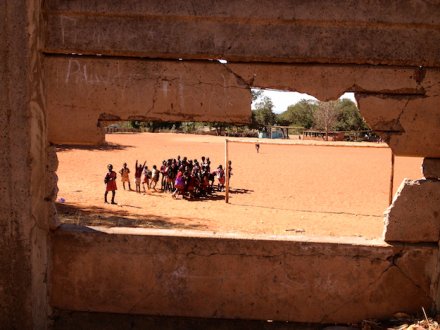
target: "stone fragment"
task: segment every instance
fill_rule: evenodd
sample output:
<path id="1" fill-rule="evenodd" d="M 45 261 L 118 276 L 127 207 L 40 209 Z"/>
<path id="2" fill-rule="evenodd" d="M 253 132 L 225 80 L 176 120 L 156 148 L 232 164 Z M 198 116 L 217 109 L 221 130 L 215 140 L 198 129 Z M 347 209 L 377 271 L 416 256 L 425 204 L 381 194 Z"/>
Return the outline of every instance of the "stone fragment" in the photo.
<path id="1" fill-rule="evenodd" d="M 384 239 L 388 242 L 410 242 L 414 243 L 421 242 L 431 242 L 436 243 L 439 241 L 440 223 L 440 181 L 436 180 L 404 180 L 398 190 L 391 205 L 386 212 L 385 217 L 385 224 Z"/>

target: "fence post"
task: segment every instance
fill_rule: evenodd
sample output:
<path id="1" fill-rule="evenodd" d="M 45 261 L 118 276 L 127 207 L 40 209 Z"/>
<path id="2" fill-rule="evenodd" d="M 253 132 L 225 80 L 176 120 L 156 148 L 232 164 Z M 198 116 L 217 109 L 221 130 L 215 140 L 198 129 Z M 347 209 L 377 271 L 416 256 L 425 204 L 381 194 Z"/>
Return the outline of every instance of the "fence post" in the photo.
<path id="1" fill-rule="evenodd" d="M 389 200 L 389 205 L 393 204 L 392 203 L 393 195 L 394 175 L 394 170 L 395 156 L 392 150 L 393 149 L 389 149 L 391 150 L 391 164 L 390 183 Z"/>
<path id="2" fill-rule="evenodd" d="M 229 165 L 228 146 L 228 139 L 225 139 L 225 184 L 225 202 L 228 203 L 229 201 Z"/>

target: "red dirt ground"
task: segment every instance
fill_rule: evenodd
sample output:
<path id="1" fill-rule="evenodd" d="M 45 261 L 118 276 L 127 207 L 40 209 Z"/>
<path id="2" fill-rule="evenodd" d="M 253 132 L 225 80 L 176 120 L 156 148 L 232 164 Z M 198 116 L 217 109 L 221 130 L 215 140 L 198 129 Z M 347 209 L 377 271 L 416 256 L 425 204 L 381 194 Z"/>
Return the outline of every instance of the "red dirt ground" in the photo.
<path id="1" fill-rule="evenodd" d="M 390 169 L 390 148 L 376 148 L 374 144 L 361 144 L 368 147 L 355 147 L 353 143 L 345 147 L 334 147 L 334 142 L 312 145 L 306 141 L 295 141 L 296 145 L 274 145 L 262 144 L 258 155 L 253 144 L 230 143 L 229 154 L 233 168 L 231 182 L 230 205 L 224 202 L 224 193 L 217 193 L 212 200 L 173 200 L 169 194 L 160 192 L 141 194 L 123 190 L 118 176 L 117 206 L 103 203 L 104 181 L 107 163 L 112 163 L 117 173 L 126 161 L 133 174 L 135 160 L 146 161 L 148 166 L 159 165 L 163 159 L 175 158 L 179 155 L 191 158 L 210 157 L 214 168 L 224 163 L 225 137 L 163 133 L 143 133 L 139 134 L 118 134 L 106 135 L 110 146 L 100 147 L 58 148 L 59 165 L 58 200 L 62 198 L 66 201 L 57 204 L 61 221 L 89 225 L 119 226 L 201 230 L 210 232 L 280 235 L 335 236 L 359 236 L 367 239 L 380 238 L 383 230 L 383 213 L 388 205 Z M 420 167 L 422 159 L 396 157 L 394 191 L 405 177 L 415 179 L 421 177 Z"/>

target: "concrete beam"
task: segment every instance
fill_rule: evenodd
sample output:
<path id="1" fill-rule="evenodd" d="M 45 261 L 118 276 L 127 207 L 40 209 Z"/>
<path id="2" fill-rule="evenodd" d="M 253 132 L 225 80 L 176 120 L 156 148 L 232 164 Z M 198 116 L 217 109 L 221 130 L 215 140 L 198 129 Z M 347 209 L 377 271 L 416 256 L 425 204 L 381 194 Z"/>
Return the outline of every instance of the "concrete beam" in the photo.
<path id="1" fill-rule="evenodd" d="M 54 252 L 52 282 L 52 303 L 55 308 L 76 311 L 105 312 L 157 315 L 186 316 L 212 318 L 253 319 L 324 323 L 349 323 L 371 318 L 386 318 L 398 311 L 418 312 L 421 305 L 428 309 L 433 305 L 431 286 L 437 279 L 432 277 L 435 272 L 438 251 L 436 247 L 409 247 L 362 240 L 312 242 L 307 239 L 294 241 L 283 237 L 273 240 L 261 236 L 243 237 L 214 235 L 199 232 L 163 231 L 134 228 L 83 228 L 64 225 L 54 234 Z"/>
<path id="2" fill-rule="evenodd" d="M 419 68 L 375 66 L 329 65 L 310 64 L 306 65 L 298 64 L 231 64 L 226 65 L 230 70 L 247 84 L 252 87 L 293 91 L 310 94 L 322 101 L 335 100 L 346 92 L 356 92 L 370 94 L 413 95 L 425 95 L 427 85 L 419 80 L 420 72 Z"/>
<path id="3" fill-rule="evenodd" d="M 436 158 L 440 157 L 440 113 L 439 108 L 440 100 L 440 96 L 415 96 L 365 95 L 357 95 L 360 112 L 372 129 L 378 133 L 387 143 L 396 155 L 403 156 L 414 156 L 431 157 Z"/>
<path id="4" fill-rule="evenodd" d="M 220 121 L 234 123 L 249 123 L 251 115 L 251 95 L 247 84 L 221 64 L 216 62 L 152 61 L 110 58 L 58 57 L 45 57 L 45 75 L 47 90 L 47 99 L 49 134 L 49 139 L 51 143 L 95 144 L 103 142 L 103 133 L 97 122 L 101 120 L 130 120 L 189 121 Z"/>
<path id="5" fill-rule="evenodd" d="M 440 31 L 439 8 L 438 3 L 406 1 L 395 2 L 373 1 L 352 2 L 347 0 L 331 1 L 283 1 L 267 0 L 258 2 L 235 0 L 220 2 L 213 0 L 201 2 L 175 0 L 158 3 L 153 0 L 136 0 L 122 5 L 119 0 L 102 2 L 85 0 L 68 1 L 64 0 L 46 1 L 46 52 L 68 54 L 74 53 L 148 57 L 153 58 L 217 59 L 222 58 L 232 61 L 252 62 L 303 63 L 336 63 L 423 66 L 440 66 Z"/>

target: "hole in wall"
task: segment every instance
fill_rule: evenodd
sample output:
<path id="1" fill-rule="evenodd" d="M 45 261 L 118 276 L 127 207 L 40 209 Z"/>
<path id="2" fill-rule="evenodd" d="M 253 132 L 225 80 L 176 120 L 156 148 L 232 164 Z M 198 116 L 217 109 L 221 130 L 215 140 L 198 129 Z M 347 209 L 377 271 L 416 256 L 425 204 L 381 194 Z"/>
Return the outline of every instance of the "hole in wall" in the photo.
<path id="1" fill-rule="evenodd" d="M 306 131 L 318 130 L 314 125 L 306 126 L 295 117 L 288 117 L 289 109 L 306 105 L 317 107 L 318 101 L 308 94 L 290 95 L 286 92 L 254 90 L 253 114 L 272 101 L 272 110 L 277 119 L 264 129 L 253 127 L 227 127 L 227 125 L 189 122 L 180 123 L 128 122 L 115 122 L 107 124 L 106 147 L 59 148 L 59 190 L 57 206 L 62 222 L 98 226 L 143 227 L 157 229 L 188 230 L 285 236 L 359 236 L 369 239 L 380 237 L 383 229 L 383 213 L 388 203 L 390 164 L 390 150 L 384 145 L 370 139 L 371 136 L 347 134 L 349 140 L 357 139 L 358 143 L 348 142 L 324 141 L 323 135 L 306 135 Z M 159 171 L 163 160 L 184 158 L 201 161 L 202 156 L 211 158 L 211 173 L 225 163 L 225 136 L 216 136 L 227 133 L 229 140 L 245 140 L 246 143 L 230 142 L 228 154 L 232 164 L 229 203 L 224 203 L 225 191 L 214 191 L 207 196 L 173 199 L 170 193 L 162 192 L 160 179 L 155 191 L 141 188 L 141 193 L 135 192 L 134 169 L 136 160 L 152 169 L 154 164 Z M 404 177 L 419 178 L 420 160 L 397 157 L 394 191 Z M 112 164 L 117 175 L 116 205 L 104 204 L 104 178 L 107 164 Z M 130 169 L 131 191 L 123 189 L 120 172 L 125 161 Z M 342 96 L 349 101 L 339 101 L 353 104 L 354 94 Z M 288 106 L 283 110 L 283 101 L 281 95 L 286 95 Z M 329 140 L 336 140 L 336 135 L 331 135 Z M 261 146 L 257 154 L 256 143 Z"/>

